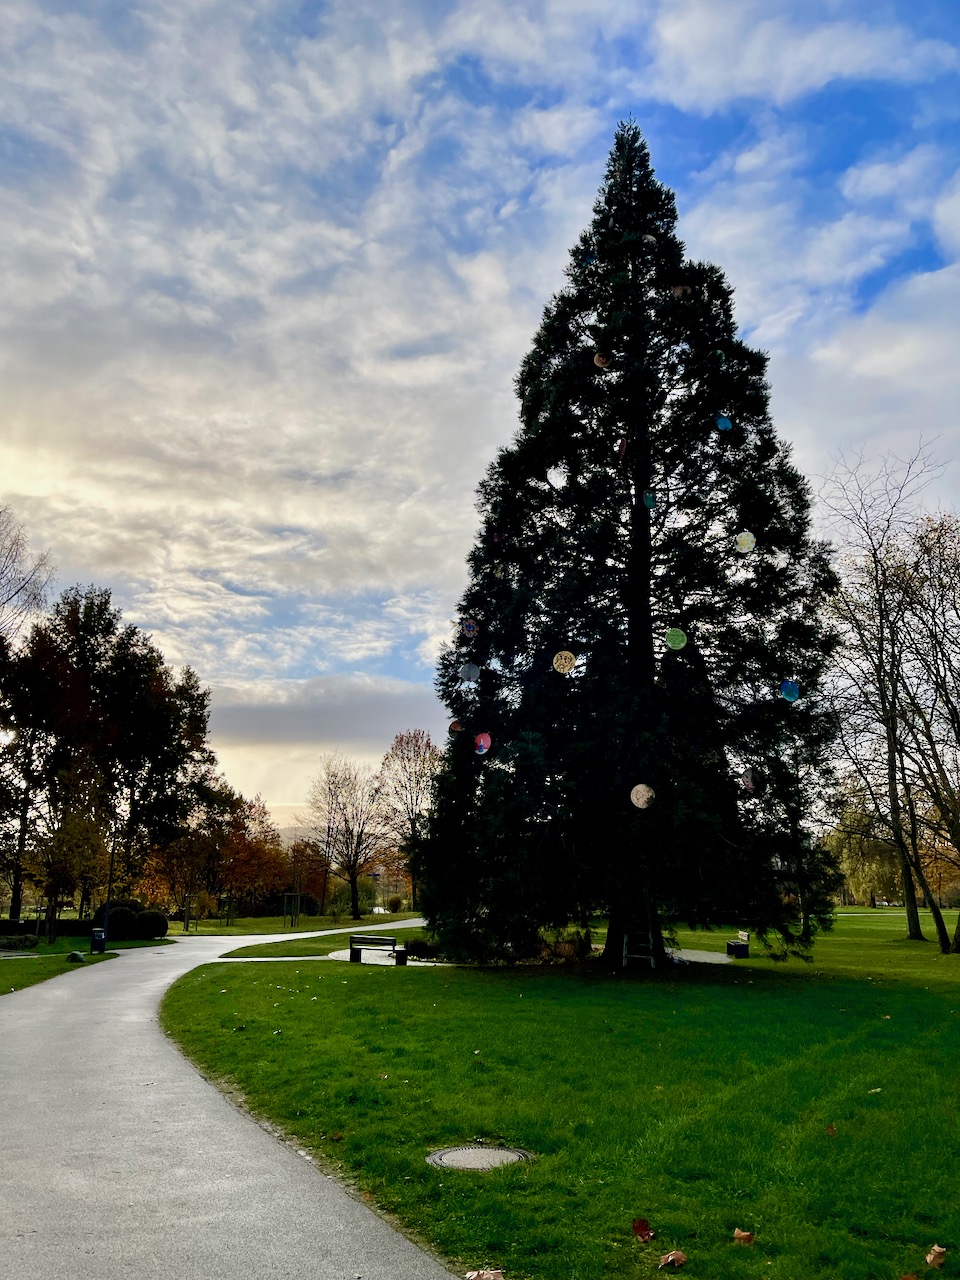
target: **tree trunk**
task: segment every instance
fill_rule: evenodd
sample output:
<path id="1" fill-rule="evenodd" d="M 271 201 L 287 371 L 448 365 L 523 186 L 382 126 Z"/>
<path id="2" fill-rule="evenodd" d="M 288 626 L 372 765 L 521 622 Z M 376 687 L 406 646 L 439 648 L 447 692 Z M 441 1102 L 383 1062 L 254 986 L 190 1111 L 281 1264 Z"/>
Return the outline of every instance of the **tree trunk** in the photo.
<path id="1" fill-rule="evenodd" d="M 22 908 L 23 884 L 23 870 L 22 863 L 18 860 L 13 867 L 13 878 L 11 886 L 11 899 L 8 918 L 12 921 L 19 921 Z"/>
<path id="2" fill-rule="evenodd" d="M 938 943 L 942 953 L 947 954 L 951 951 L 951 941 L 943 917 L 942 912 L 931 890 L 918 857 L 913 869 L 918 880 L 925 899 L 934 921 Z"/>
<path id="3" fill-rule="evenodd" d="M 46 940 L 48 945 L 56 940 L 58 932 L 58 925 L 56 903 L 55 897 L 48 897 L 45 915 L 45 920 Z"/>
<path id="4" fill-rule="evenodd" d="M 909 940 L 926 941 L 925 937 L 922 931 L 916 899 L 916 892 L 909 860 L 904 850 L 898 849 L 901 867 L 901 878 L 907 927 L 907 936 Z"/>
<path id="5" fill-rule="evenodd" d="M 352 919 L 358 921 L 362 919 L 359 902 L 358 874 L 351 871 L 349 879 L 351 898 L 351 909 Z"/>
<path id="6" fill-rule="evenodd" d="M 951 952 L 955 954 L 960 954 L 960 917 L 958 917 L 957 924 L 952 943 Z"/>
<path id="7" fill-rule="evenodd" d="M 615 905 L 610 908 L 607 933 L 604 947 L 601 957 L 602 963 L 613 969 L 623 969 L 623 959 L 625 923 L 622 907 Z"/>
<path id="8" fill-rule="evenodd" d="M 10 920 L 19 920 L 22 909 L 23 883 L 23 870 L 30 808 L 32 793 L 29 787 L 25 787 L 20 808 L 16 852 L 13 867 L 13 879 L 11 887 L 11 901 L 9 915 Z"/>

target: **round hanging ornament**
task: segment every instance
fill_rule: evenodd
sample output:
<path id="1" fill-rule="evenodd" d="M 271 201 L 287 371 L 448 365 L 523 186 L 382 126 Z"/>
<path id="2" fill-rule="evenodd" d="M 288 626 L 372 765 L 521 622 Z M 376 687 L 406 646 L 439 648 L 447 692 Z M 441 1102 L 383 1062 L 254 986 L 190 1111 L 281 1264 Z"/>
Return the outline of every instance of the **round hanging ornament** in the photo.
<path id="1" fill-rule="evenodd" d="M 645 506 L 649 509 L 654 509 L 656 505 L 656 494 L 651 490 L 646 490 L 643 494 L 643 501 Z"/>
<path id="2" fill-rule="evenodd" d="M 449 731 L 451 734 L 458 733 L 463 731 L 463 725 L 457 720 L 452 720 L 449 726 Z"/>
<path id="3" fill-rule="evenodd" d="M 642 242 L 647 245 L 652 246 L 656 246 L 657 242 L 657 238 L 649 233 L 642 236 Z"/>
<path id="4" fill-rule="evenodd" d="M 751 796 L 760 797 L 766 788 L 766 781 L 762 773 L 752 766 L 748 766 L 741 774 L 741 781 L 744 791 Z"/>
<path id="5" fill-rule="evenodd" d="M 717 428 L 722 431 L 728 431 L 732 429 L 732 422 L 726 415 L 717 415 L 715 421 Z"/>
<path id="6" fill-rule="evenodd" d="M 687 642 L 687 637 L 683 630 L 676 628 L 671 628 L 667 631 L 665 639 L 667 645 L 671 650 L 678 651 L 684 648 Z"/>
<path id="7" fill-rule="evenodd" d="M 555 670 L 562 674 L 566 674 L 572 670 L 576 662 L 576 656 L 570 651 L 563 650 L 556 653 L 553 658 L 552 664 Z"/>
<path id="8" fill-rule="evenodd" d="M 621 437 L 618 442 L 617 447 L 617 453 L 618 459 L 622 459 L 625 455 L 627 447 L 627 437 Z"/>
<path id="9" fill-rule="evenodd" d="M 476 753 L 482 755 L 487 753 L 490 749 L 492 740 L 490 734 L 486 733 L 480 733 L 475 738 L 475 749 Z"/>
<path id="10" fill-rule="evenodd" d="M 606 368 L 610 363 L 610 356 L 597 352 L 594 356 L 593 360 L 595 365 L 600 368 Z"/>
<path id="11" fill-rule="evenodd" d="M 783 698 L 789 702 L 794 702 L 799 698 L 800 694 L 799 684 L 795 680 L 785 679 L 780 686 L 780 692 Z"/>
<path id="12" fill-rule="evenodd" d="M 480 673 L 479 667 L 475 663 L 467 662 L 462 665 L 459 672 L 460 679 L 468 683 L 472 683 L 477 681 Z"/>
<path id="13" fill-rule="evenodd" d="M 742 531 L 736 537 L 735 543 L 737 552 L 741 554 L 747 554 L 755 548 L 756 544 L 756 539 L 754 534 L 749 531 Z"/>
<path id="14" fill-rule="evenodd" d="M 630 796 L 631 801 L 637 808 L 644 809 L 648 807 L 655 797 L 655 792 L 648 784 L 640 783 L 635 786 L 631 791 Z"/>
<path id="15" fill-rule="evenodd" d="M 478 623 L 473 619 L 464 619 L 461 624 L 461 631 L 464 636 L 468 638 L 472 638 L 476 636 L 478 632 Z"/>

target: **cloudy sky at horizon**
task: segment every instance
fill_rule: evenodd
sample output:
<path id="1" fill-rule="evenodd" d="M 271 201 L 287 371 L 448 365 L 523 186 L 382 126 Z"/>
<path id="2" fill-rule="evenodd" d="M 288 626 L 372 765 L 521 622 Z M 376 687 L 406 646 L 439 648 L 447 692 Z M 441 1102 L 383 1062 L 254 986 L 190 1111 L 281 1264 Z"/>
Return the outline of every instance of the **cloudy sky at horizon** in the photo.
<path id="1" fill-rule="evenodd" d="M 446 718 L 432 691 L 433 660 L 451 624 L 475 527 L 474 486 L 517 422 L 512 380 L 592 206 L 617 121 L 632 113 L 647 137 L 658 176 L 675 190 L 689 254 L 720 264 L 735 287 L 742 336 L 769 352 L 775 423 L 812 479 L 839 449 L 910 454 L 923 435 L 946 465 L 932 499 L 953 507 L 958 485 L 954 407 L 960 398 L 960 9 L 948 0 L 425 0 L 170 0 L 7 1 L 0 15 L 0 257 L 6 287 L 0 350 L 0 497 L 57 565 L 57 585 L 108 585 L 125 618 L 150 632 L 173 666 L 189 662 L 213 692 L 212 738 L 228 779 L 247 794 L 261 793 L 282 822 L 301 804 L 321 750 L 379 759 L 396 731 L 422 726 L 442 740 Z"/>

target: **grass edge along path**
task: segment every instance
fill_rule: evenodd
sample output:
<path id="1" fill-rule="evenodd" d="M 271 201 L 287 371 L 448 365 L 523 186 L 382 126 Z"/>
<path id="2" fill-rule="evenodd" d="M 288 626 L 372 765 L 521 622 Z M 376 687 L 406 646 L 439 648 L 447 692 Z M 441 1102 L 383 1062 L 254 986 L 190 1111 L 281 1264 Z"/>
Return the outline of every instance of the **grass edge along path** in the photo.
<path id="1" fill-rule="evenodd" d="M 108 959 L 115 959 L 120 951 L 168 944 L 168 939 L 133 940 L 111 944 L 105 954 L 89 954 L 90 939 L 86 937 L 61 937 L 49 948 L 43 942 L 37 951 L 13 951 L 0 954 L 0 997 L 33 986 L 66 972 L 79 971 Z M 80 951 L 84 956 L 84 963 L 70 962 L 67 957 L 71 951 Z"/>
<path id="2" fill-rule="evenodd" d="M 692 1280 L 816 1280 L 896 1280 L 905 1274 L 926 1275 L 924 1256 L 934 1242 L 950 1249 L 941 1276 L 960 1276 L 960 1213 L 952 1190 L 959 1156 L 960 965 L 923 983 L 923 971 L 901 978 L 790 971 L 772 965 L 688 966 L 674 974 L 616 977 L 575 969 L 410 969 L 305 961 L 288 965 L 209 964 L 174 983 L 161 1006 L 161 1024 L 208 1077 L 239 1092 L 249 1109 L 347 1177 L 386 1214 L 462 1268 L 502 1267 L 508 1280 L 625 1280 L 655 1274 L 660 1254 L 682 1248 Z M 479 1175 L 433 1168 L 423 1159 L 430 1149 L 477 1138 L 520 1145 L 539 1153 L 538 1160 Z M 648 1218 L 658 1237 L 644 1245 L 631 1232 L 632 1218 Z M 733 1244 L 734 1227 L 757 1233 L 749 1247 Z M 854 951 L 860 925 L 847 923 Z"/>

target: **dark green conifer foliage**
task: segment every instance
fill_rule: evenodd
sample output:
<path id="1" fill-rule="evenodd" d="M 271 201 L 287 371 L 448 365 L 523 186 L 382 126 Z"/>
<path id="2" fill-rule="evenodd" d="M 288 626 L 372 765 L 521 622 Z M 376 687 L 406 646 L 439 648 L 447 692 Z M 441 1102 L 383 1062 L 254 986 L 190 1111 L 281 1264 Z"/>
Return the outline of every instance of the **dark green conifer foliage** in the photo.
<path id="1" fill-rule="evenodd" d="M 609 953 L 621 957 L 624 937 L 660 952 L 663 930 L 676 922 L 737 924 L 787 939 L 826 920 L 828 885 L 805 816 L 825 778 L 830 724 L 817 692 L 833 643 L 819 610 L 835 583 L 825 548 L 810 538 L 808 489 L 770 423 L 764 355 L 737 340 L 730 289 L 718 267 L 688 260 L 675 233 L 674 195 L 655 180 L 641 132 L 631 121 L 619 127 L 591 224 L 571 253 L 566 286 L 551 302 L 517 379 L 522 426 L 479 484 L 480 531 L 469 558 L 470 582 L 460 603 L 460 619 L 476 622 L 476 635 L 459 632 L 440 660 L 437 691 L 463 729 L 450 735 L 430 829 L 414 860 L 427 917 L 447 949 L 464 956 L 509 959 L 536 952 L 539 929 L 582 919 L 593 909 L 610 912 Z M 638 782 L 652 787 L 656 798 L 642 810 L 629 799 Z M 554 669 L 553 656 L 566 649 L 578 659 L 569 674 Z M 785 678 L 798 682 L 802 696 L 791 704 L 779 692 Z M 671 627 L 685 632 L 686 646 L 674 652 L 664 641 Z M 747 791 L 740 777 L 748 766 L 766 783 Z M 488 754 L 475 754 L 474 738 L 483 731 L 493 738 Z M 738 551 L 737 535 L 748 530 L 757 538 L 754 550 Z M 481 668 L 476 683 L 459 676 L 465 661 Z"/>

